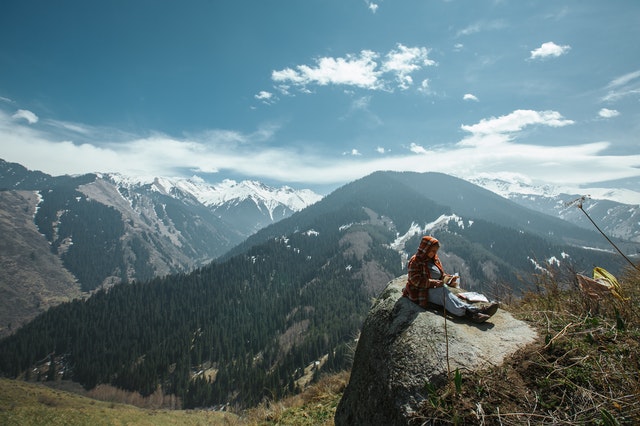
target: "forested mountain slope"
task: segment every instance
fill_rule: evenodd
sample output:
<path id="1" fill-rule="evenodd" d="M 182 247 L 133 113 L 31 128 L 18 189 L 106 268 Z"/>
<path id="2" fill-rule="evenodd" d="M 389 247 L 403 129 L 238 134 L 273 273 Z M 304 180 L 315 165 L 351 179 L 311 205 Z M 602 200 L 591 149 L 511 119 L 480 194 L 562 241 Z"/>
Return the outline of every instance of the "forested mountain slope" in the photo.
<path id="1" fill-rule="evenodd" d="M 364 224 L 339 233 L 338 224 L 354 220 L 352 211 L 337 211 L 330 222 L 314 224 L 314 229 L 271 240 L 223 263 L 209 265 L 190 274 L 172 276 L 147 282 L 118 285 L 107 291 L 100 291 L 85 302 L 77 301 L 51 309 L 0 344 L 0 363 L 5 374 L 17 376 L 30 369 L 33 364 L 53 353 L 59 373 L 91 387 L 98 383 L 108 383 L 149 394 L 161 384 L 165 392 L 179 394 L 186 407 L 232 401 L 243 404 L 253 404 L 266 395 L 275 396 L 296 389 L 296 381 L 310 362 L 322 360 L 324 368 L 344 368 L 348 366 L 346 345 L 353 339 L 373 294 L 393 276 L 401 273 L 399 256 L 394 250 L 381 248 L 381 242 L 392 237 L 376 226 L 374 241 Z M 368 217 L 361 213 L 357 220 L 364 222 Z M 380 283 L 372 287 L 371 276 Z"/>
<path id="2" fill-rule="evenodd" d="M 224 259 L 275 236 L 285 234 L 292 229 L 304 229 L 313 221 L 339 207 L 354 208 L 367 207 L 389 220 L 399 242 L 406 243 L 406 253 L 411 255 L 417 245 L 417 239 L 421 233 L 447 231 L 439 237 L 446 243 L 445 254 L 453 258 L 466 259 L 467 263 L 475 259 L 479 262 L 491 259 L 489 263 L 505 263 L 505 270 L 517 269 L 518 273 L 536 271 L 536 267 L 548 262 L 557 263 L 563 261 L 586 269 L 597 263 L 617 271 L 625 262 L 612 254 L 614 250 L 602 235 L 576 226 L 557 218 L 525 208 L 494 193 L 460 179 L 439 173 L 377 172 L 337 189 L 313 206 L 297 213 L 287 220 L 262 229 L 225 255 Z M 631 255 L 640 253 L 640 244 L 622 240 L 614 240 Z M 486 276 L 471 274 L 468 278 L 475 282 L 485 281 Z M 463 266 L 454 264 L 449 267 L 455 269 Z M 408 240 L 412 235 L 416 237 L 415 241 Z"/>
<path id="3" fill-rule="evenodd" d="M 165 178 L 143 179 L 110 174 L 90 174 L 79 176 L 50 176 L 40 172 L 28 170 L 21 165 L 0 160 L 0 191 L 31 191 L 39 197 L 33 219 L 39 231 L 49 243 L 53 252 L 60 257 L 66 269 L 75 275 L 83 291 L 90 291 L 101 286 L 129 280 L 146 280 L 158 276 L 189 271 L 221 255 L 258 229 L 283 218 L 317 200 L 319 196 L 309 191 L 296 191 L 287 187 L 275 189 L 255 182 L 234 183 L 228 180 L 216 188 L 196 179 L 186 180 Z"/>

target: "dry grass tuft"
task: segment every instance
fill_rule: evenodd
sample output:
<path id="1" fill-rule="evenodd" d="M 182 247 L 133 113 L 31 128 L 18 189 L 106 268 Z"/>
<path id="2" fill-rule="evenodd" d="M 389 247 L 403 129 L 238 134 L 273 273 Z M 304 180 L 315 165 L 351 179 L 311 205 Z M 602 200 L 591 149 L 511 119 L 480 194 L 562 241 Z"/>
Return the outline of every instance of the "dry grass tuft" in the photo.
<path id="1" fill-rule="evenodd" d="M 312 385 L 299 394 L 279 401 L 267 401 L 254 408 L 246 411 L 244 418 L 249 425 L 320 425 L 329 426 L 334 424 L 333 420 L 337 406 L 349 379 L 349 372 L 343 372 L 335 374 L 324 376 L 316 383 Z"/>

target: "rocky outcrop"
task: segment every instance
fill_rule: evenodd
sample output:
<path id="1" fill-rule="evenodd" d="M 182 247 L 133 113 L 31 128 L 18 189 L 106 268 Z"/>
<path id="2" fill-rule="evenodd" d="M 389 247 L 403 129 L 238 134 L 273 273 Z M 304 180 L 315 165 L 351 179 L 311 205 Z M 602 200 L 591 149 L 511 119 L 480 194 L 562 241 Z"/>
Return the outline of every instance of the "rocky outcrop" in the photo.
<path id="1" fill-rule="evenodd" d="M 350 381 L 338 406 L 335 417 L 335 425 L 407 425 L 412 413 L 426 396 L 425 385 L 429 383 L 437 387 L 447 383 L 448 371 L 473 371 L 500 364 L 506 356 L 536 339 L 536 332 L 524 322 L 514 319 L 510 313 L 501 309 L 485 323 L 476 324 L 463 319 L 447 317 L 445 334 L 445 318 L 440 309 L 425 310 L 401 295 L 406 279 L 406 275 L 390 282 L 372 307 L 364 323 L 355 354 Z"/>

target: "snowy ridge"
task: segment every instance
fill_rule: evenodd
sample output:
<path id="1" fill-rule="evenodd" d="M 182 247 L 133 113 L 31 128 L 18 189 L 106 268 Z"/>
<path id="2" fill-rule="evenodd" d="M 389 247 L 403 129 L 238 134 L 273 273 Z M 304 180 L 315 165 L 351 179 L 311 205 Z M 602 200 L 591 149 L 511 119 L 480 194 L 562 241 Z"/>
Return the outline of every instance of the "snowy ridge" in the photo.
<path id="1" fill-rule="evenodd" d="M 640 242 L 640 192 L 622 188 L 615 189 L 607 188 L 574 188 L 549 185 L 536 185 L 526 179 L 516 175 L 507 175 L 493 176 L 485 175 L 467 179 L 469 182 L 484 188 L 525 207 L 565 220 L 587 229 L 593 230 L 593 225 L 586 218 L 582 211 L 575 206 L 581 206 L 588 215 L 599 224 L 607 234 L 630 241 Z M 583 204 L 577 203 L 582 197 L 586 197 Z"/>
<path id="2" fill-rule="evenodd" d="M 113 183 L 118 187 L 131 188 L 137 187 L 153 183 L 155 178 L 151 176 L 127 176 L 116 173 L 95 173 L 99 178 L 107 180 Z"/>
<path id="3" fill-rule="evenodd" d="M 511 198 L 515 195 L 530 195 L 547 197 L 551 198 L 566 194 L 588 195 L 592 198 L 598 200 L 608 200 L 630 205 L 640 205 L 640 192 L 622 188 L 602 188 L 594 187 L 590 188 L 572 187 L 559 185 L 543 184 L 536 185 L 530 180 L 522 176 L 514 174 L 502 174 L 494 176 L 484 174 L 469 178 L 459 177 L 493 192 L 506 198 Z"/>
<path id="4" fill-rule="evenodd" d="M 131 188 L 150 185 L 151 190 L 173 197 L 178 193 L 189 195 L 205 206 L 214 208 L 227 204 L 238 204 L 248 199 L 253 201 L 260 209 L 264 205 L 272 218 L 275 209 L 280 206 L 284 206 L 293 211 L 298 211 L 320 200 L 321 196 L 308 189 L 298 190 L 285 186 L 278 188 L 271 187 L 256 181 L 247 181 L 238 182 L 228 179 L 216 184 L 210 184 L 196 176 L 188 179 L 182 178 L 160 177 L 134 177 L 117 174 L 100 175 L 120 187 Z"/>

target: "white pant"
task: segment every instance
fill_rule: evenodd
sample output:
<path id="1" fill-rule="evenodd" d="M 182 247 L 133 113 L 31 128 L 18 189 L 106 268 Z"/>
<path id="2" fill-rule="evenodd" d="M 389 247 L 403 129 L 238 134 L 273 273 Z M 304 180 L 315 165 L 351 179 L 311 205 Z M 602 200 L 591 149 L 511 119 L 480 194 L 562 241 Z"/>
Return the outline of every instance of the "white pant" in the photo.
<path id="1" fill-rule="evenodd" d="M 428 291 L 429 302 L 440 306 L 444 306 L 448 312 L 455 316 L 464 316 L 467 308 L 471 306 L 458 297 L 449 290 L 447 286 L 432 288 Z"/>

